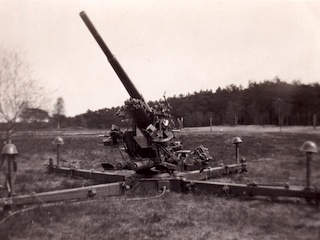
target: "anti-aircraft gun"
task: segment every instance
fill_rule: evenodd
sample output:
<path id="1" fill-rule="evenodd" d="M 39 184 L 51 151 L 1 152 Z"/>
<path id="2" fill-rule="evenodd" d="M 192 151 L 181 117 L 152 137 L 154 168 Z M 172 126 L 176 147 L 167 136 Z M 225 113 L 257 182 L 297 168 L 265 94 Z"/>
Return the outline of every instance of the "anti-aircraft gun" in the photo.
<path id="1" fill-rule="evenodd" d="M 105 146 L 118 146 L 122 144 L 130 158 L 130 162 L 122 163 L 119 162 L 115 167 L 113 165 L 105 163 L 101 165 L 106 169 L 114 168 L 119 169 L 125 168 L 140 171 L 149 170 L 152 168 L 161 171 L 171 172 L 176 170 L 180 170 L 184 171 L 188 170 L 201 169 L 205 168 L 211 159 L 207 148 L 200 146 L 193 151 L 187 150 L 183 150 L 182 143 L 174 140 L 175 138 L 172 126 L 173 121 L 171 117 L 169 104 L 161 103 L 153 108 L 149 106 L 125 72 L 115 57 L 111 52 L 88 17 L 85 12 L 81 12 L 80 16 L 99 45 L 130 96 L 129 100 L 125 101 L 125 105 L 119 110 L 118 115 L 123 116 L 128 115 L 132 121 L 131 130 L 127 130 L 123 132 L 117 126 L 113 125 L 109 134 L 105 136 L 103 141 Z M 138 128 L 145 140 L 145 146 L 141 146 L 136 139 L 137 133 Z"/>

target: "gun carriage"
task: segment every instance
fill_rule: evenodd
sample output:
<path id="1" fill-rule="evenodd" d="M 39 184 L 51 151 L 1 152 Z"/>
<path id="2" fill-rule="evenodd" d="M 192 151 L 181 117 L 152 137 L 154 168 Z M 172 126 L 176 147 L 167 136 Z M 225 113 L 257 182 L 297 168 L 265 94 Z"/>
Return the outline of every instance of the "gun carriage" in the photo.
<path id="1" fill-rule="evenodd" d="M 184 150 L 181 142 L 176 141 L 170 111 L 170 106 L 166 103 L 154 108 L 150 107 L 136 88 L 107 46 L 85 13 L 81 11 L 80 16 L 99 45 L 130 96 L 118 113 L 121 116 L 129 116 L 131 120 L 131 129 L 122 132 L 119 127 L 113 125 L 110 132 L 102 137 L 104 145 L 119 148 L 122 144 L 131 161 L 123 161 L 116 164 L 105 163 L 101 164 L 105 171 L 77 169 L 59 166 L 59 148 L 63 141 L 59 136 L 54 142 L 57 146 L 57 164 L 54 165 L 52 158 L 49 165 L 49 172 L 62 173 L 74 176 L 93 179 L 103 184 L 80 188 L 36 194 L 12 197 L 10 192 L 9 198 L 1 199 L 0 205 L 16 205 L 35 204 L 75 199 L 80 200 L 106 197 L 111 196 L 125 195 L 127 190 L 133 190 L 133 181 L 139 182 L 140 188 L 149 189 L 157 189 L 163 191 L 169 190 L 186 193 L 207 193 L 219 195 L 250 197 L 260 196 L 267 197 L 283 197 L 304 198 L 309 202 L 320 203 L 320 192 L 310 184 L 310 170 L 309 163 L 312 158 L 312 154 L 319 152 L 314 142 L 305 142 L 300 150 L 307 153 L 306 187 L 292 187 L 288 185 L 260 184 L 255 183 L 245 184 L 210 182 L 205 180 L 234 173 L 246 172 L 246 164 L 244 158 L 239 158 L 239 145 L 242 141 L 239 137 L 235 137 L 232 141 L 236 148 L 235 164 L 211 167 L 214 163 L 207 148 L 200 146 L 193 150 Z M 135 139 L 140 131 L 145 143 L 143 146 Z M 3 150 L 2 154 L 10 160 L 13 153 Z M 134 174 L 125 174 L 120 171 L 129 171 Z M 122 170 L 114 172 L 109 170 Z"/>
<path id="2" fill-rule="evenodd" d="M 116 58 L 111 52 L 88 17 L 85 12 L 81 12 L 80 16 L 97 42 L 131 98 L 124 102 L 125 104 L 118 113 L 119 116 L 128 116 L 131 120 L 131 130 L 125 130 L 123 133 L 118 127 L 113 125 L 109 134 L 104 136 L 105 137 L 103 141 L 105 146 L 119 147 L 122 143 L 130 158 L 130 162 L 123 163 L 119 163 L 114 166 L 108 163 L 103 163 L 102 166 L 106 169 L 121 169 L 125 168 L 134 170 L 138 172 L 153 169 L 159 172 L 170 172 L 178 170 L 186 171 L 205 168 L 212 159 L 209 154 L 208 149 L 203 146 L 198 147 L 192 151 L 184 150 L 181 142 L 175 140 L 172 117 L 170 113 L 170 106 L 166 101 L 152 109 L 141 95 Z M 137 132 L 137 128 L 141 133 L 144 138 L 145 146 L 141 146 L 136 140 Z"/>

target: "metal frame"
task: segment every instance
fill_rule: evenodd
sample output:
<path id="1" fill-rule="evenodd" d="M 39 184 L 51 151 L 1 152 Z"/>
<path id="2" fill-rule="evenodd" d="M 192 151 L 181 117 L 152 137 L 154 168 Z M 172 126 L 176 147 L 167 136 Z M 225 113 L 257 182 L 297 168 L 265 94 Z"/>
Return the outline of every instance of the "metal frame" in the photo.
<path id="1" fill-rule="evenodd" d="M 75 200 L 86 200 L 99 199 L 114 196 L 119 196 L 126 195 L 127 191 L 139 190 L 149 192 L 150 190 L 169 191 L 190 194 L 212 194 L 218 196 L 241 197 L 249 198 L 260 197 L 276 199 L 280 197 L 291 198 L 303 198 L 309 203 L 314 203 L 318 205 L 320 201 L 320 191 L 312 187 L 294 187 L 287 185 L 276 185 L 242 184 L 215 182 L 204 181 L 221 176 L 246 171 L 246 163 L 241 163 L 220 167 L 203 169 L 203 171 L 179 172 L 171 174 L 160 174 L 155 177 L 147 178 L 141 175 L 137 175 L 134 171 L 129 171 L 125 170 L 114 173 L 109 171 L 105 172 L 92 170 L 76 169 L 49 165 L 48 169 L 50 173 L 60 173 L 78 177 L 92 179 L 98 182 L 104 182 L 104 184 L 94 185 L 86 187 L 62 190 L 40 193 L 31 193 L 31 194 L 0 199 L 0 206 L 9 205 L 21 205 L 40 204 L 52 202 Z"/>
<path id="2" fill-rule="evenodd" d="M 203 181 L 224 175 L 233 173 L 246 172 L 246 164 L 243 158 L 240 161 L 239 150 L 239 144 L 243 143 L 239 137 L 235 137 L 232 141 L 236 149 L 236 163 L 229 165 L 218 167 L 207 167 L 208 163 L 211 157 L 206 155 L 204 151 L 200 152 L 199 157 L 202 160 L 200 165 L 188 166 L 183 164 L 175 165 L 171 168 L 170 163 L 162 160 L 159 152 L 164 153 L 165 157 L 173 157 L 167 148 L 169 141 L 173 139 L 173 134 L 165 134 L 160 124 L 159 131 L 161 134 L 156 138 L 152 137 L 153 132 L 149 133 L 150 126 L 156 128 L 152 125 L 154 122 L 154 117 L 159 117 L 150 108 L 106 45 L 85 13 L 81 11 L 80 15 L 84 22 L 103 51 L 112 67 L 113 68 L 129 94 L 131 99 L 127 101 L 127 106 L 131 107 L 134 106 L 129 112 L 134 121 L 134 131 L 127 132 L 129 137 L 136 132 L 136 126 L 141 130 L 146 140 L 151 142 L 148 148 L 161 162 L 156 169 L 166 168 L 167 173 L 154 174 L 137 172 L 140 170 L 149 170 L 154 166 L 149 166 L 150 155 L 146 156 L 147 162 L 141 160 L 133 162 L 132 169 L 137 171 L 100 172 L 100 171 L 68 168 L 60 166 L 60 146 L 65 143 L 61 137 L 57 137 L 52 144 L 57 144 L 57 163 L 54 167 L 52 159 L 49 164 L 49 172 L 62 173 L 78 177 L 93 179 L 104 184 L 72 189 L 40 193 L 34 193 L 27 195 L 13 197 L 13 179 L 11 175 L 11 164 L 14 160 L 15 155 L 19 153 L 14 145 L 10 143 L 4 147 L 2 153 L 8 160 L 9 173 L 7 181 L 9 184 L 8 193 L 8 198 L 0 199 L 0 205 L 22 205 L 71 200 L 81 200 L 114 196 L 124 195 L 127 190 L 134 190 L 133 186 L 138 183 L 140 189 L 147 189 L 166 190 L 193 194 L 204 193 L 218 195 L 252 197 L 256 196 L 267 197 L 277 197 L 304 198 L 309 202 L 314 202 L 319 205 L 320 197 L 320 191 L 310 186 L 310 162 L 312 159 L 312 153 L 318 153 L 316 144 L 309 141 L 304 143 L 300 150 L 305 152 L 307 157 L 306 166 L 306 187 L 291 187 L 287 185 L 280 186 L 270 185 L 224 183 Z M 199 170 L 189 171 L 194 167 L 201 169 Z M 178 167 L 182 167 L 183 172 L 178 172 Z M 163 113 L 163 117 L 169 115 Z"/>
<path id="3" fill-rule="evenodd" d="M 240 197 L 252 198 L 255 197 L 266 197 L 274 200 L 280 197 L 291 198 L 303 198 L 309 203 L 314 203 L 318 205 L 320 201 L 320 192 L 316 189 L 312 188 L 292 187 L 287 185 L 279 186 L 270 186 L 251 184 L 240 184 L 191 180 L 187 179 L 182 176 L 176 176 L 178 177 L 150 178 L 143 178 L 136 181 L 129 180 L 89 186 L 85 187 L 40 193 L 33 193 L 26 195 L 0 199 L 0 205 L 22 205 L 39 204 L 62 201 L 75 200 L 81 201 L 86 200 L 99 199 L 114 196 L 121 196 L 126 194 L 126 192 L 132 189 L 149 192 L 150 190 L 169 191 L 190 194 L 212 194 L 217 196 Z M 101 180 L 101 176 L 108 176 L 104 179 L 112 180 L 116 180 L 119 176 L 113 179 L 114 175 L 107 173 L 95 172 L 93 176 L 100 176 L 97 178 Z M 84 170 L 73 170 L 73 173 L 83 173 Z M 54 168 L 58 172 L 62 173 L 59 168 Z"/>
<path id="4" fill-rule="evenodd" d="M 270 198 L 274 200 L 279 198 L 304 199 L 309 203 L 313 203 L 319 206 L 320 198 L 320 191 L 310 185 L 310 168 L 309 163 L 312 159 L 312 154 L 318 152 L 315 143 L 308 141 L 299 150 L 306 152 L 306 187 L 294 187 L 286 184 L 280 185 L 271 184 L 269 185 L 252 183 L 246 184 L 225 183 L 214 181 L 205 181 L 207 180 L 235 173 L 247 172 L 245 159 L 241 159 L 239 163 L 218 167 L 209 167 L 199 170 L 181 172 L 177 171 L 150 175 L 150 173 L 138 173 L 132 170 L 106 171 L 102 171 L 79 169 L 64 167 L 59 166 L 59 155 L 57 155 L 56 165 L 53 164 L 53 159 L 50 159 L 47 172 L 52 173 L 65 174 L 70 176 L 91 179 L 102 184 L 85 187 L 40 193 L 32 193 L 27 195 L 17 196 L 8 195 L 8 198 L 4 198 L 0 199 L 0 206 L 13 205 L 24 205 L 48 203 L 62 201 L 95 199 L 125 195 L 127 191 L 143 190 L 148 193 L 151 190 L 168 191 L 179 192 L 189 194 L 212 194 L 218 196 L 240 197 L 251 198 L 257 197 Z M 4 156 L 11 156 L 10 153 L 3 152 Z"/>

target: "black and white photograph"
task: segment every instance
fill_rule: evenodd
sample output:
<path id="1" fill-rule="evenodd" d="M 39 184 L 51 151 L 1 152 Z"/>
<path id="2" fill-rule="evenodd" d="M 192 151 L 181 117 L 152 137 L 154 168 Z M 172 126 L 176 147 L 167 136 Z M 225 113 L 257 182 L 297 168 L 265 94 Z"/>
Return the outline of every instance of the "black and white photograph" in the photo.
<path id="1" fill-rule="evenodd" d="M 217 240 L 315 240 L 320 238 L 320 1 L 268 1 L 164 0 L 0 0 L 0 240 L 19 240 L 30 239 L 75 240 L 99 239 L 116 240 Z"/>

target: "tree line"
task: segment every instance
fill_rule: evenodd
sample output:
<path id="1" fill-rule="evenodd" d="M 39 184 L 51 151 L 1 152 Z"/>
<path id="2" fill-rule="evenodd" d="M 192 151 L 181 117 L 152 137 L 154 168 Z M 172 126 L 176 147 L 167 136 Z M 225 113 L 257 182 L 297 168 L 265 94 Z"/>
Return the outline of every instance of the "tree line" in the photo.
<path id="1" fill-rule="evenodd" d="M 219 88 L 214 92 L 211 90 L 203 90 L 189 94 L 170 97 L 166 99 L 166 103 L 170 105 L 173 118 L 178 127 L 178 119 L 183 119 L 183 123 L 184 127 L 196 127 L 212 125 L 268 125 L 285 126 L 300 125 L 304 126 L 313 125 L 315 116 L 320 116 L 320 83 L 307 84 L 303 84 L 298 81 L 292 83 L 288 83 L 277 78 L 271 80 L 266 80 L 261 82 L 249 81 L 248 87 L 244 89 L 241 85 L 239 86 L 232 84 L 223 89 Z M 54 106 L 54 110 L 51 117 L 46 111 L 39 109 L 25 109 L 20 116 L 20 129 L 27 129 L 36 126 L 39 128 L 60 128 L 60 125 L 65 128 L 109 129 L 113 123 L 125 128 L 131 124 L 115 115 L 121 107 L 106 108 L 94 111 L 89 110 L 85 113 L 72 117 L 65 117 L 63 107 L 64 102 L 62 98 L 58 98 Z M 148 104 L 152 107 L 164 101 L 159 100 L 157 101 L 149 101 Z"/>
<path id="2" fill-rule="evenodd" d="M 166 99 L 166 103 L 171 106 L 171 113 L 178 128 L 178 119 L 183 119 L 183 125 L 186 127 L 196 127 L 212 125 L 264 125 L 287 126 L 299 125 L 303 126 L 314 125 L 315 116 L 320 116 L 320 83 L 304 84 L 298 81 L 292 83 L 288 83 L 277 78 L 271 80 L 266 80 L 261 82 L 249 81 L 248 87 L 246 88 L 232 84 L 223 89 L 219 88 L 214 92 L 211 90 L 203 90 L 189 94 L 170 97 Z M 63 127 L 76 127 L 96 129 L 108 129 L 114 124 L 125 127 L 131 124 L 116 116 L 116 114 L 120 107 L 112 107 L 95 111 L 87 110 L 87 112 L 73 117 L 67 117 L 63 116 L 61 123 Z M 149 101 L 148 103 L 151 107 L 165 101 Z M 53 127 L 56 121 L 53 117 L 47 125 Z"/>
<path id="3" fill-rule="evenodd" d="M 230 85 L 223 89 L 219 88 L 214 92 L 211 90 L 197 92 L 183 96 L 167 98 L 173 109 L 172 114 L 179 118 L 183 117 L 185 126 L 209 126 L 210 117 L 213 125 L 236 125 L 240 124 L 245 125 L 276 125 L 280 126 L 303 125 L 313 125 L 314 118 L 320 114 L 320 87 L 319 83 L 307 84 L 303 84 L 298 81 L 291 83 L 283 81 L 276 77 L 274 80 L 266 80 L 261 82 L 249 81 L 248 87 L 245 90 L 242 86 Z"/>
<path id="4" fill-rule="evenodd" d="M 253 125 L 277 125 L 281 126 L 302 125 L 316 125 L 317 118 L 320 114 L 320 83 L 304 84 L 298 81 L 288 83 L 276 78 L 259 82 L 250 80 L 247 88 L 232 84 L 223 89 L 219 87 L 215 92 L 211 90 L 203 90 L 191 94 L 175 96 L 162 100 L 147 102 L 152 107 L 164 103 L 170 105 L 171 113 L 174 121 L 186 127 L 192 127 L 214 125 Z M 90 110 L 74 117 L 65 117 L 64 99 L 59 97 L 50 112 L 43 109 L 46 95 L 36 80 L 32 76 L 27 64 L 20 57 L 17 53 L 0 48 L 0 130 L 1 138 L 8 139 L 17 130 L 29 130 L 56 128 L 74 128 L 109 129 L 113 123 L 122 127 L 130 126 L 130 122 L 125 121 L 115 116 L 120 107 L 107 108 L 94 111 Z"/>

